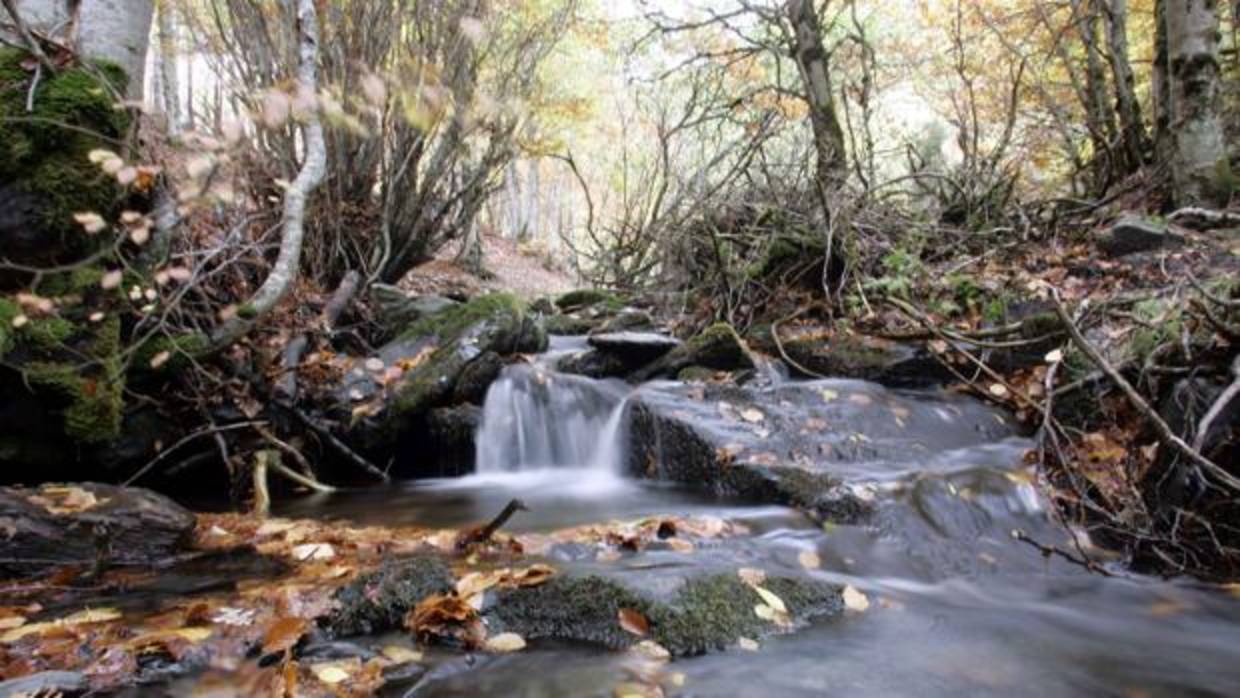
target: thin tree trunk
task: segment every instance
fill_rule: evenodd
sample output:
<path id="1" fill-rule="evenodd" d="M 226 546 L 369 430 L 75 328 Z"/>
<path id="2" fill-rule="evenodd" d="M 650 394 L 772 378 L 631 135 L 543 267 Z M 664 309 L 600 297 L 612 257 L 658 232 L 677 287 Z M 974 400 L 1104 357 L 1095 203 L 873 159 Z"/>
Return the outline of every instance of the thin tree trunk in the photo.
<path id="1" fill-rule="evenodd" d="M 816 183 L 824 195 L 838 188 L 847 177 L 847 160 L 844 135 L 834 104 L 829 58 L 824 46 L 820 23 L 812 0 L 788 0 L 786 11 L 793 28 L 793 54 L 803 85 L 808 106 L 816 156 L 815 171 Z"/>
<path id="2" fill-rule="evenodd" d="M 1094 194 L 1102 194 L 1108 185 L 1113 165 L 1111 146 L 1115 139 L 1115 121 L 1109 103 L 1106 73 L 1098 43 L 1098 23 L 1097 0 L 1072 0 L 1073 22 L 1085 52 L 1085 83 L 1084 106 L 1094 152 L 1092 160 Z"/>
<path id="3" fill-rule="evenodd" d="M 1116 108 L 1120 124 L 1120 149 L 1125 155 L 1125 174 L 1138 170 L 1144 163 L 1149 146 L 1148 138 L 1139 103 L 1135 91 L 1135 80 L 1129 57 L 1127 26 L 1128 22 L 1128 0 L 1109 0 L 1106 4 L 1106 20 L 1107 38 L 1116 102 Z"/>
<path id="4" fill-rule="evenodd" d="M 178 56 L 172 0 L 161 0 L 157 9 L 157 26 L 159 39 L 158 64 L 164 109 L 168 122 L 168 130 L 173 136 L 180 131 L 181 117 L 178 77 Z"/>
<path id="5" fill-rule="evenodd" d="M 1172 151 L 1171 132 L 1171 117 L 1172 105 L 1166 17 L 1168 0 L 1155 0 L 1155 35 L 1154 58 L 1152 69 L 1152 98 L 1155 156 L 1157 162 L 1169 165 Z"/>
<path id="6" fill-rule="evenodd" d="M 1226 198 L 1225 185 L 1230 179 L 1228 152 L 1219 111 L 1220 95 L 1220 67 L 1218 58 L 1219 20 L 1213 0 L 1165 0 L 1168 70 L 1170 81 L 1170 126 L 1173 137 L 1171 168 L 1177 206 L 1218 205 Z"/>
<path id="7" fill-rule="evenodd" d="M 228 346 L 245 334 L 263 317 L 271 312 L 292 287 L 298 273 L 305 231 L 304 218 L 308 198 L 324 177 L 326 166 L 326 150 L 322 126 L 317 112 L 312 112 L 303 127 L 304 160 L 296 178 L 288 187 L 284 196 L 283 235 L 278 256 L 273 270 L 252 298 L 214 332 L 211 343 L 216 347 Z M 319 33 L 315 0 L 297 0 L 297 17 L 300 34 L 298 79 L 300 88 L 317 95 L 318 79 Z"/>

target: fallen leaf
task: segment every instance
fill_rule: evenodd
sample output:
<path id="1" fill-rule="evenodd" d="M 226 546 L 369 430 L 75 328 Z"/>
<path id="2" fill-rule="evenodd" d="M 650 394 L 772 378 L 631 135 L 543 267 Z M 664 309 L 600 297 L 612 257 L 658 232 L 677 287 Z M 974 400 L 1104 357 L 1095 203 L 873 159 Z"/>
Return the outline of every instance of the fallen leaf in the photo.
<path id="1" fill-rule="evenodd" d="M 759 650 L 760 646 L 758 642 L 752 639 L 745 637 L 739 637 L 737 643 L 739 648 L 746 651 L 755 652 Z"/>
<path id="2" fill-rule="evenodd" d="M 756 586 L 762 584 L 766 579 L 766 574 L 763 570 L 754 568 L 739 568 L 738 575 L 742 581 L 752 586 Z"/>
<path id="3" fill-rule="evenodd" d="M 324 543 L 310 543 L 296 546 L 290 552 L 290 556 L 296 560 L 300 561 L 323 560 L 333 559 L 335 556 L 335 551 L 332 545 Z"/>
<path id="4" fill-rule="evenodd" d="M 752 423 L 757 423 L 762 422 L 765 418 L 764 413 L 759 410 L 752 408 L 741 411 L 740 416 L 746 421 Z"/>
<path id="5" fill-rule="evenodd" d="M 485 646 L 486 649 L 493 652 L 504 653 L 519 651 L 526 647 L 526 642 L 521 636 L 515 633 L 505 632 L 487 639 Z"/>
<path id="6" fill-rule="evenodd" d="M 665 660 L 670 659 L 671 655 L 669 651 L 661 645 L 651 640 L 644 640 L 634 645 L 630 650 L 647 658 L 658 660 Z"/>
<path id="7" fill-rule="evenodd" d="M 81 625 L 106 622 L 119 619 L 122 615 L 119 610 L 112 608 L 101 608 L 99 609 L 88 609 L 57 620 L 23 625 L 8 631 L 0 636 L 0 642 L 11 643 L 33 634 L 40 634 L 51 630 Z"/>
<path id="8" fill-rule="evenodd" d="M 264 635 L 262 642 L 262 651 L 264 655 L 282 653 L 296 645 L 308 629 L 308 621 L 301 618 L 285 617 L 277 620 L 270 625 Z"/>
<path id="9" fill-rule="evenodd" d="M 855 612 L 864 612 L 871 606 L 868 597 L 862 592 L 851 585 L 847 585 L 844 589 L 842 595 L 845 607 L 847 610 Z"/>
<path id="10" fill-rule="evenodd" d="M 312 671 L 318 680 L 325 684 L 334 685 L 345 681 L 350 678 L 350 673 L 343 668 L 340 664 L 333 663 L 331 664 L 323 664 L 311 666 Z"/>
<path id="11" fill-rule="evenodd" d="M 752 585 L 753 589 L 761 598 L 764 603 L 779 613 L 788 613 L 787 607 L 779 597 L 772 592 L 760 586 Z"/>
<path id="12" fill-rule="evenodd" d="M 621 628 L 627 632 L 640 637 L 648 635 L 650 629 L 649 622 L 645 616 L 639 612 L 635 610 L 627 608 L 622 608 L 618 610 L 618 620 Z"/>
<path id="13" fill-rule="evenodd" d="M 405 664 L 422 661 L 423 657 L 422 653 L 403 646 L 395 645 L 384 646 L 381 652 L 383 656 L 396 664 Z"/>
<path id="14" fill-rule="evenodd" d="M 817 553 L 810 551 L 802 551 L 798 556 L 798 561 L 805 569 L 819 569 L 821 566 L 821 559 Z"/>
<path id="15" fill-rule="evenodd" d="M 1046 363 L 1053 364 L 1061 362 L 1064 357 L 1062 350 L 1056 349 L 1046 354 L 1044 358 Z"/>

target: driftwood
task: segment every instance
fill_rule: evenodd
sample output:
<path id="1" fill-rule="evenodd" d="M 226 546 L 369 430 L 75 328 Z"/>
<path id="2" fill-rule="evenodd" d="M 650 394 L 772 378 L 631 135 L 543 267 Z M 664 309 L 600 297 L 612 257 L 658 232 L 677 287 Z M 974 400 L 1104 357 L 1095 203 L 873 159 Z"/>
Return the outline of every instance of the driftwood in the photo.
<path id="1" fill-rule="evenodd" d="M 475 544 L 481 544 L 490 541 L 494 534 L 518 511 L 529 511 L 521 499 L 512 499 L 498 515 L 484 526 L 471 528 L 462 532 L 456 541 L 456 549 L 462 551 Z"/>

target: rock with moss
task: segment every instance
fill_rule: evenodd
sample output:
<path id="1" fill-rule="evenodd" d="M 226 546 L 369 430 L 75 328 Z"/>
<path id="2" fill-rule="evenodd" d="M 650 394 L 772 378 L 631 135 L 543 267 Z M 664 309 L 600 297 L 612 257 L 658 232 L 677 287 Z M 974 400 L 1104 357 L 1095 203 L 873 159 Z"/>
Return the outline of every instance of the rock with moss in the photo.
<path id="1" fill-rule="evenodd" d="M 114 179 L 89 160 L 90 151 L 105 148 L 117 151 L 131 124 L 127 111 L 113 108 L 118 96 L 125 93 L 127 78 L 119 67 L 105 63 L 69 67 L 52 76 L 42 75 L 28 110 L 26 105 L 34 73 L 26 69 L 26 52 L 5 48 L 0 50 L 0 242 L 7 258 L 32 263 L 63 261 L 89 252 L 103 242 L 103 236 L 86 236 L 73 219 L 74 212 L 97 212 L 106 218 L 117 211 L 122 191 Z"/>
<path id="2" fill-rule="evenodd" d="M 810 378 L 849 378 L 871 381 L 893 388 L 922 388 L 945 384 L 954 380 L 954 375 L 924 346 L 861 336 L 837 334 L 833 337 L 814 337 L 783 340 L 782 347 L 789 360 L 789 370 L 796 376 Z"/>
<path id="3" fill-rule="evenodd" d="M 564 294 L 555 299 L 555 304 L 563 313 L 599 305 L 611 306 L 616 312 L 624 306 L 623 300 L 617 295 L 609 291 L 598 289 L 578 289 Z"/>
<path id="4" fill-rule="evenodd" d="M 564 357 L 556 367 L 562 372 L 596 378 L 626 377 L 681 346 L 681 342 L 672 337 L 650 332 L 625 332 L 592 333 L 588 340 L 591 349 Z"/>
<path id="5" fill-rule="evenodd" d="M 528 639 L 550 639 L 593 643 L 613 649 L 625 649 L 647 638 L 658 643 L 676 657 L 693 656 L 728 648 L 742 637 L 759 638 L 786 630 L 756 614 L 753 608 L 764 600 L 734 573 L 694 577 L 683 581 L 674 593 L 660 597 L 632 589 L 612 579 L 598 576 L 558 577 L 540 586 L 500 592 L 485 617 L 494 631 L 515 632 Z M 763 586 L 786 604 L 792 623 L 802 623 L 817 616 L 839 613 L 843 608 L 840 587 L 815 580 L 781 577 L 766 580 Z M 622 608 L 639 613 L 649 621 L 649 637 L 643 638 L 623 630 L 618 619 Z"/>
<path id="6" fill-rule="evenodd" d="M 725 383 L 677 384 L 663 383 L 644 386 L 632 400 L 629 415 L 630 449 L 628 467 L 630 474 L 692 485 L 720 495 L 795 506 L 818 520 L 848 524 L 865 518 L 871 509 L 864 487 L 878 461 L 894 473 L 920 471 L 928 454 L 982 445 L 1014 435 L 1016 429 L 1003 414 L 968 398 L 941 398 L 943 402 L 930 402 L 859 381 L 837 380 L 738 386 Z"/>
<path id="7" fill-rule="evenodd" d="M 493 294 L 479 297 L 418 320 L 404 330 L 399 337 L 367 360 L 358 360 L 336 391 L 337 405 L 369 404 L 371 408 L 350 412 L 355 434 L 367 448 L 386 449 L 394 445 L 404 432 L 432 409 L 465 401 L 479 400 L 498 373 L 506 356 L 544 351 L 549 340 L 538 316 L 527 312 L 524 303 L 510 294 Z M 384 384 L 384 375 L 390 369 L 397 369 L 401 376 Z"/>
<path id="8" fill-rule="evenodd" d="M 334 598 L 337 608 L 320 624 L 333 636 L 343 637 L 374 634 L 400 629 L 406 614 L 422 600 L 430 595 L 447 593 L 454 589 L 455 581 L 451 571 L 442 559 L 429 555 L 420 555 L 409 558 L 386 561 L 379 569 L 361 576 L 338 591 Z"/>
<path id="9" fill-rule="evenodd" d="M 665 377 L 675 377 L 681 370 L 693 366 L 719 371 L 743 372 L 756 370 L 758 364 L 753 354 L 731 325 L 718 323 L 707 328 L 691 339 L 673 349 L 656 361 L 634 373 L 631 380 L 642 381 Z"/>

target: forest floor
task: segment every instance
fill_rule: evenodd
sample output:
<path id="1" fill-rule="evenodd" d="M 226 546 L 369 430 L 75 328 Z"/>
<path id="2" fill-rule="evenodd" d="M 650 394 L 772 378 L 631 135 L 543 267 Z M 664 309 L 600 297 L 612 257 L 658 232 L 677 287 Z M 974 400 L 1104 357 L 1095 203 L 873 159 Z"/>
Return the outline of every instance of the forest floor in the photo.
<path id="1" fill-rule="evenodd" d="M 412 293 L 425 294 L 474 296 L 487 291 L 505 291 L 530 300 L 541 296 L 558 295 L 577 288 L 571 273 L 560 267 L 549 252 L 527 248 L 515 240 L 483 234 L 484 273 L 479 277 L 457 261 L 458 251 L 456 245 L 449 245 L 438 253 L 435 259 L 412 270 L 400 283 L 400 287 Z"/>

